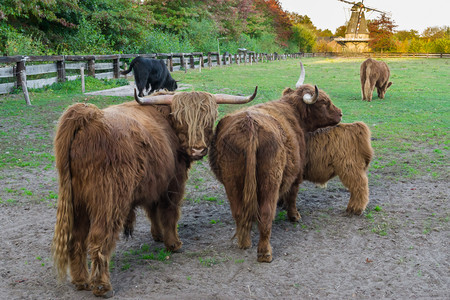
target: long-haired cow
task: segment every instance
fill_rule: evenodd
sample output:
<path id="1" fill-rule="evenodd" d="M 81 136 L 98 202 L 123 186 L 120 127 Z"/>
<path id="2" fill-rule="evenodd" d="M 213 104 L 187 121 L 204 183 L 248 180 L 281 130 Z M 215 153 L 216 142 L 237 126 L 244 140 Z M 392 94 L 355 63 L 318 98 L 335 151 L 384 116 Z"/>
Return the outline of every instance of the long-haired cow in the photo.
<path id="1" fill-rule="evenodd" d="M 109 269 L 109 261 L 120 231 L 131 234 L 135 219 L 135 209 L 139 206 L 143 208 L 151 222 L 151 234 L 154 240 L 163 241 L 167 250 L 174 251 L 182 246 L 177 233 L 177 222 L 180 216 L 180 204 L 183 196 L 189 168 L 192 162 L 205 156 L 212 137 L 214 123 L 217 117 L 217 108 L 219 103 L 245 103 L 255 98 L 256 92 L 250 97 L 211 94 L 203 92 L 169 93 L 141 98 L 137 96 L 135 91 L 135 101 L 112 106 L 101 110 L 93 105 L 79 103 L 69 107 L 60 118 L 54 142 L 56 165 L 59 176 L 59 195 L 55 229 L 52 246 L 54 264 L 61 279 L 65 277 L 69 267 L 73 284 L 79 289 L 92 290 L 96 296 L 112 296 Z M 91 272 L 88 274 L 87 251 L 91 259 Z"/>
<path id="2" fill-rule="evenodd" d="M 147 58 L 142 57 L 138 56 L 131 62 L 128 70 L 121 71 L 121 75 L 125 75 L 133 70 L 135 82 L 139 92 L 138 96 L 143 97 L 144 93 L 144 89 L 148 91 L 150 88 L 149 94 L 161 89 L 165 89 L 169 91 L 175 91 L 178 87 L 177 82 L 172 78 L 170 73 L 168 69 L 163 60 Z"/>
<path id="3" fill-rule="evenodd" d="M 219 181 L 224 184 L 232 213 L 236 223 L 236 233 L 239 248 L 249 248 L 251 244 L 250 233 L 253 221 L 257 221 L 260 235 L 257 252 L 258 262 L 272 262 L 272 250 L 270 244 L 270 240 L 272 221 L 275 215 L 277 203 L 280 199 L 287 204 L 288 216 L 291 221 L 296 221 L 301 217 L 296 208 L 296 197 L 299 186 L 303 179 L 306 150 L 305 134 L 322 127 L 335 125 L 341 121 L 342 114 L 340 109 L 334 106 L 327 94 L 318 90 L 317 86 L 303 85 L 304 71 L 302 64 L 302 71 L 296 86 L 296 90 L 286 89 L 281 99 L 258 105 L 227 115 L 218 123 L 211 147 L 209 158 L 211 167 Z"/>
<path id="4" fill-rule="evenodd" d="M 371 136 L 370 129 L 362 121 L 348 124 L 341 123 L 333 127 L 322 128 L 307 134 L 306 139 L 307 150 L 306 155 L 306 163 L 303 178 L 308 181 L 323 185 L 337 175 L 345 187 L 347 187 L 350 193 L 350 199 L 347 208 L 348 213 L 360 215 L 363 212 L 369 201 L 369 195 L 368 178 L 366 173 L 373 154 L 373 150 L 371 146 Z"/>
<path id="5" fill-rule="evenodd" d="M 360 73 L 362 96 L 362 100 L 371 101 L 374 88 L 376 87 L 378 96 L 380 99 L 384 99 L 385 94 L 387 90 L 393 83 L 389 81 L 390 73 L 389 68 L 385 62 L 381 61 L 377 61 L 370 58 L 362 62 L 360 69 Z"/>

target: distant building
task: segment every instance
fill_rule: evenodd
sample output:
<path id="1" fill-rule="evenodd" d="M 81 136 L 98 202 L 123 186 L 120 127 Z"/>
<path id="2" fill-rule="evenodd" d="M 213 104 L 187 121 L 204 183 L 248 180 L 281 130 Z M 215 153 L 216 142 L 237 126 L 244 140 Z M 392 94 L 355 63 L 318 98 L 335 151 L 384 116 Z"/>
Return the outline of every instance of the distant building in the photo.
<path id="1" fill-rule="evenodd" d="M 345 37 L 334 38 L 334 42 L 335 41 L 342 46 L 342 52 L 369 52 L 370 50 L 368 44 L 370 40 L 369 36 L 369 32 L 366 21 L 364 13 L 364 9 L 366 9 L 362 3 L 358 1 L 351 9 L 351 16 L 347 26 Z"/>

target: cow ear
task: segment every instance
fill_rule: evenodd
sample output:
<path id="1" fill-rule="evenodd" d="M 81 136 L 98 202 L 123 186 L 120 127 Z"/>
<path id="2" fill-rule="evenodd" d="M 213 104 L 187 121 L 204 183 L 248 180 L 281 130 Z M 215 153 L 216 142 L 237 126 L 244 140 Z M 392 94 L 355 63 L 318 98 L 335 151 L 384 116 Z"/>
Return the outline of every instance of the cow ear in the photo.
<path id="1" fill-rule="evenodd" d="M 288 94 L 292 94 L 290 93 L 294 92 L 294 90 L 288 87 L 289 88 L 285 88 L 282 93 L 282 96 L 284 96 Z"/>
<path id="2" fill-rule="evenodd" d="M 392 84 L 392 82 L 389 82 L 386 88 L 386 89 L 390 87 Z"/>

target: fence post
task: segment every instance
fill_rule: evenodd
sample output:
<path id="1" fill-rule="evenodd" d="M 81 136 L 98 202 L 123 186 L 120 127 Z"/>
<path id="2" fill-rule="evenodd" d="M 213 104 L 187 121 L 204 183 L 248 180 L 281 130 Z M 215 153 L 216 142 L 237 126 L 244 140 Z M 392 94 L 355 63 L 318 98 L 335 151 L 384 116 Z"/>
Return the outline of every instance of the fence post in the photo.
<path id="1" fill-rule="evenodd" d="M 190 67 L 191 69 L 195 69 L 195 63 L 194 56 L 191 52 L 189 59 L 190 57 Z"/>
<path id="2" fill-rule="evenodd" d="M 95 59 L 89 59 L 88 62 L 88 76 L 91 76 L 95 78 Z"/>
<path id="3" fill-rule="evenodd" d="M 26 103 L 29 106 L 31 106 L 31 103 L 29 97 L 28 91 L 27 89 L 26 74 L 25 70 L 21 70 L 19 76 L 21 78 L 21 82 L 22 90 L 23 90 Z"/>
<path id="4" fill-rule="evenodd" d="M 183 68 L 185 67 L 185 62 L 184 55 L 182 52 L 180 55 L 180 67 L 184 67 Z M 186 73 L 186 70 L 185 71 Z"/>
<path id="5" fill-rule="evenodd" d="M 204 68 L 204 60 L 203 53 L 201 53 L 199 57 L 200 61 L 200 64 L 201 68 Z"/>
<path id="6" fill-rule="evenodd" d="M 218 66 L 221 66 L 221 61 L 219 53 L 217 51 L 217 56 L 216 54 L 217 58 L 217 62 Z"/>
<path id="7" fill-rule="evenodd" d="M 22 60 L 16 63 L 16 75 L 17 87 L 23 86 L 22 85 L 22 83 L 21 72 L 26 70 L 25 64 L 25 60 L 23 58 Z"/>
<path id="8" fill-rule="evenodd" d="M 114 58 L 113 61 L 113 77 L 115 78 L 119 78 L 120 74 L 119 59 L 120 58 Z"/>
<path id="9" fill-rule="evenodd" d="M 211 58 L 211 54 L 212 53 L 208 52 L 208 66 L 210 70 L 212 65 Z"/>
<path id="10" fill-rule="evenodd" d="M 168 67 L 170 72 L 173 72 L 173 57 L 171 53 L 169 56 L 168 54 L 167 60 L 168 58 L 168 63 L 167 61 Z"/>
<path id="11" fill-rule="evenodd" d="M 83 94 L 85 91 L 85 82 L 84 71 L 84 67 L 80 67 L 81 83 L 81 88 Z"/>
<path id="12" fill-rule="evenodd" d="M 57 78 L 58 82 L 64 82 L 66 81 L 66 77 L 65 62 L 66 61 L 62 60 L 56 62 L 57 68 Z"/>

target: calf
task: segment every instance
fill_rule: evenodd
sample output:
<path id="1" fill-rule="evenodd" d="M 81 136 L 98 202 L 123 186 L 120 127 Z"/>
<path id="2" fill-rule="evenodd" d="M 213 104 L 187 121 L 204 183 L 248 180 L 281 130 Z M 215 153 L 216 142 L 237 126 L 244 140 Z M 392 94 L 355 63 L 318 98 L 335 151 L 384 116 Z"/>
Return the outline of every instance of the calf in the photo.
<path id="1" fill-rule="evenodd" d="M 360 73 L 362 96 L 362 100 L 371 101 L 374 88 L 376 87 L 378 96 L 380 99 L 384 99 L 385 94 L 387 90 L 392 84 L 389 80 L 390 72 L 389 68 L 385 62 L 381 61 L 377 61 L 370 58 L 362 62 L 360 69 Z"/>
<path id="2" fill-rule="evenodd" d="M 350 199 L 347 208 L 348 213 L 360 215 L 363 212 L 369 201 L 369 192 L 367 172 L 368 167 L 373 155 L 373 151 L 370 140 L 371 134 L 367 125 L 361 122 L 346 124 L 341 123 L 337 126 L 319 129 L 306 135 L 306 143 L 307 147 L 306 158 L 306 163 L 302 179 L 323 185 L 333 177 L 338 176 L 342 183 L 350 192 Z"/>

